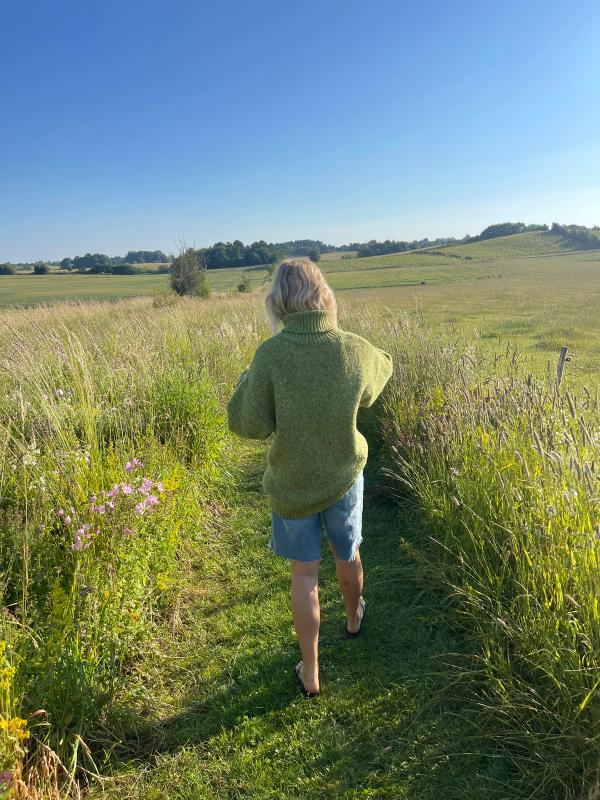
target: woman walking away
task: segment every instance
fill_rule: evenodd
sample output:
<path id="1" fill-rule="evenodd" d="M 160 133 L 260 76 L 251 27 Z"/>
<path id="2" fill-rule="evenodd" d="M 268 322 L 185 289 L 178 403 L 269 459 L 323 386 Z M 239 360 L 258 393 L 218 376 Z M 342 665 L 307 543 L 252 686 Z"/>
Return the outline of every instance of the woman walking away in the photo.
<path id="1" fill-rule="evenodd" d="M 358 636 L 367 607 L 362 596 L 363 573 L 359 550 L 362 537 L 363 468 L 368 456 L 368 444 L 356 427 L 358 406 L 370 406 L 380 394 L 392 373 L 391 357 L 361 337 L 338 328 L 336 300 L 317 265 L 305 257 L 282 262 L 266 299 L 266 309 L 274 331 L 280 331 L 259 346 L 249 367 L 242 375 L 228 405 L 229 428 L 241 437 L 264 440 L 274 433 L 262 485 L 270 497 L 272 512 L 272 532 L 270 546 L 276 554 L 290 560 L 292 616 L 302 656 L 294 671 L 303 695 L 313 697 L 319 696 L 318 638 L 320 621 L 318 589 L 321 521 L 335 560 L 337 577 L 345 604 L 347 636 Z"/>

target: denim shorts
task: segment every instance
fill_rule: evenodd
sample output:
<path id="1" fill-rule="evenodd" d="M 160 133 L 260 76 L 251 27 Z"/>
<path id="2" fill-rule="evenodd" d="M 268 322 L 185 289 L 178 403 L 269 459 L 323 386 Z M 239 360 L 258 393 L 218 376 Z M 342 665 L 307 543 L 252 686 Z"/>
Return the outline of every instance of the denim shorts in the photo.
<path id="1" fill-rule="evenodd" d="M 333 548 L 337 559 L 352 562 L 362 541 L 362 521 L 364 477 L 362 471 L 355 483 L 338 502 L 322 511 L 299 519 L 286 519 L 272 513 L 272 533 L 269 547 L 278 555 L 288 559 L 308 562 L 320 560 L 320 536 L 322 523 L 327 537 Z"/>

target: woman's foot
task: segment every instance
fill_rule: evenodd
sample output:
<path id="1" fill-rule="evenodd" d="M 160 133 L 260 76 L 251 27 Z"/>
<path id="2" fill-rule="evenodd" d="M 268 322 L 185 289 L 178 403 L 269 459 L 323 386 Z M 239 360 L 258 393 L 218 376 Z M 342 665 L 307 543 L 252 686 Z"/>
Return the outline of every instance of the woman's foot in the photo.
<path id="1" fill-rule="evenodd" d="M 318 697 L 320 693 L 319 681 L 317 675 L 307 676 L 304 669 L 304 663 L 302 660 L 295 666 L 295 674 L 301 690 L 305 697 Z"/>
<path id="2" fill-rule="evenodd" d="M 355 615 L 351 618 L 347 618 L 346 629 L 347 635 L 351 637 L 355 637 L 359 635 L 366 610 L 366 604 L 362 595 L 359 599 L 357 611 Z"/>

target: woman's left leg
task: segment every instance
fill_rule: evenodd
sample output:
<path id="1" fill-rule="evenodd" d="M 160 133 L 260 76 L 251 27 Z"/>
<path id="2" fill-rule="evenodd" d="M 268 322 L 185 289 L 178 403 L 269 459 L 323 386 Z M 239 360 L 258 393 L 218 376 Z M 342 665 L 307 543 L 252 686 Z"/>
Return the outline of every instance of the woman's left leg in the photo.
<path id="1" fill-rule="evenodd" d="M 300 675 L 306 689 L 311 692 L 319 691 L 318 641 L 320 621 L 320 610 L 318 592 L 319 561 L 305 562 L 291 559 L 291 594 L 292 616 L 303 659 L 303 664 Z"/>

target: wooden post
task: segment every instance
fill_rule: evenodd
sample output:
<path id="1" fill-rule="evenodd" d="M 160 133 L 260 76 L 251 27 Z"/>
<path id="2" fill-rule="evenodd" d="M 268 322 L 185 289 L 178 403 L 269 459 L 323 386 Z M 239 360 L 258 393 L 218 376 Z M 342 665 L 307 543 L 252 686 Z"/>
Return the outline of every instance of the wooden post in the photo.
<path id="1" fill-rule="evenodd" d="M 562 379 L 565 363 L 567 359 L 568 350 L 568 346 L 562 346 L 561 349 L 557 367 L 557 383 L 560 385 Z"/>

